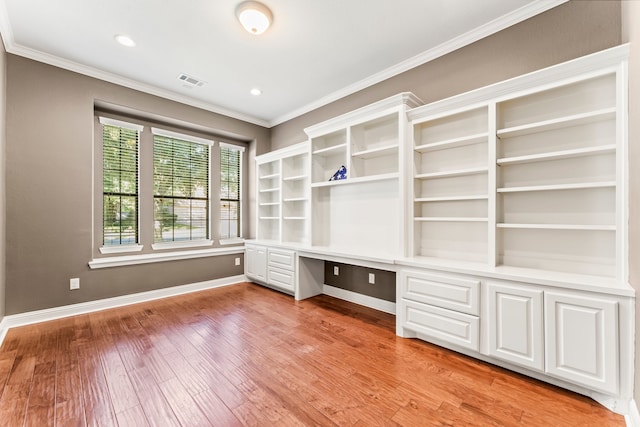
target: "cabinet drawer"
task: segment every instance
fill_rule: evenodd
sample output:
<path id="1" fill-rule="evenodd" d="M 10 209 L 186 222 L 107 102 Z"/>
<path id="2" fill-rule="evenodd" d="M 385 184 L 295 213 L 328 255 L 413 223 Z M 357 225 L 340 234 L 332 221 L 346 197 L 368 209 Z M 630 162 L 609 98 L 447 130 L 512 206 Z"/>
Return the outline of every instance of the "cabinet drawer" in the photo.
<path id="1" fill-rule="evenodd" d="M 402 305 L 404 322 L 403 327 L 409 330 L 461 346 L 475 351 L 479 351 L 479 318 L 477 317 L 429 305 L 406 300 L 403 300 Z"/>
<path id="2" fill-rule="evenodd" d="M 267 280 L 268 284 L 276 286 L 280 288 L 292 291 L 294 290 L 294 274 L 293 272 L 270 267 L 268 270 L 268 276 Z"/>
<path id="3" fill-rule="evenodd" d="M 479 295 L 480 281 L 474 278 L 464 278 L 410 271 L 402 271 L 401 275 L 402 297 L 408 300 L 425 303 L 430 305 L 453 310 L 468 314 L 479 315 Z"/>
<path id="4" fill-rule="evenodd" d="M 294 270 L 295 252 L 286 250 L 278 249 L 268 249 L 268 266 L 273 267 L 289 270 Z"/>

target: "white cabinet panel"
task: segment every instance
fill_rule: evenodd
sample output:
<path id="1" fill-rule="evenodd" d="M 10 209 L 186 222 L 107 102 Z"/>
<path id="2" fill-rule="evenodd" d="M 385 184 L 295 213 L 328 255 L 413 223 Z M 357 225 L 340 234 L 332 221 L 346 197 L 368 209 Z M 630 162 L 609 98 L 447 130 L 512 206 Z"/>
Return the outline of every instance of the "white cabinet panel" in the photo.
<path id="1" fill-rule="evenodd" d="M 288 291 L 294 291 L 294 280 L 295 282 L 294 273 L 291 271 L 281 270 L 276 268 L 268 267 L 268 284 L 281 288 Z"/>
<path id="2" fill-rule="evenodd" d="M 595 390 L 611 393 L 618 393 L 618 302 L 604 297 L 594 298 L 569 293 L 545 292 L 546 372 L 551 375 L 584 385 Z"/>
<path id="3" fill-rule="evenodd" d="M 402 294 L 405 299 L 424 303 L 465 313 L 474 315 L 478 315 L 479 311 L 479 292 L 480 284 L 479 280 L 472 278 L 462 278 L 450 276 L 429 274 L 413 271 L 401 271 L 401 278 Z"/>
<path id="4" fill-rule="evenodd" d="M 478 317 L 411 301 L 404 300 L 401 306 L 404 311 L 403 316 L 404 322 L 403 327 L 413 331 L 419 333 L 477 351 L 479 350 L 479 321 Z"/>
<path id="5" fill-rule="evenodd" d="M 276 267 L 288 270 L 294 270 L 295 252 L 287 250 L 279 249 L 274 249 L 268 248 L 268 266 L 272 267 Z"/>
<path id="6" fill-rule="evenodd" d="M 487 321 L 489 342 L 489 355 L 526 367 L 542 371 L 544 367 L 543 332 L 543 293 L 542 289 L 520 285 L 512 285 L 494 282 L 486 282 L 486 298 L 488 317 Z"/>
<path id="7" fill-rule="evenodd" d="M 261 281 L 267 281 L 267 248 L 259 246 L 246 245 L 245 250 L 245 254 L 246 260 L 245 265 L 246 269 L 245 273 L 247 277 Z"/>

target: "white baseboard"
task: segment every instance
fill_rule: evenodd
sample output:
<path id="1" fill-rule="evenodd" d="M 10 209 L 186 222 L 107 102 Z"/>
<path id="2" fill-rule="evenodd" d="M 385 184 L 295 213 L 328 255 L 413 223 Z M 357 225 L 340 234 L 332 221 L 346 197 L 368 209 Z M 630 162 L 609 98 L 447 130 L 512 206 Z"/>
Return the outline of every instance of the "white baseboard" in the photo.
<path id="1" fill-rule="evenodd" d="M 324 284 L 323 287 L 323 294 L 364 306 L 395 315 L 396 313 L 396 304 L 388 301 L 372 297 L 354 292 Z"/>
<path id="2" fill-rule="evenodd" d="M 220 287 L 247 281 L 246 275 L 238 275 L 224 278 L 166 288 L 150 291 L 126 295 L 81 303 L 5 316 L 0 323 L 0 347 L 9 328 L 42 322 L 113 308 L 194 292 L 202 290 Z"/>
<path id="3" fill-rule="evenodd" d="M 640 427 L 640 413 L 636 401 L 632 399 L 630 406 L 629 414 L 625 415 L 625 419 L 627 427 Z"/>

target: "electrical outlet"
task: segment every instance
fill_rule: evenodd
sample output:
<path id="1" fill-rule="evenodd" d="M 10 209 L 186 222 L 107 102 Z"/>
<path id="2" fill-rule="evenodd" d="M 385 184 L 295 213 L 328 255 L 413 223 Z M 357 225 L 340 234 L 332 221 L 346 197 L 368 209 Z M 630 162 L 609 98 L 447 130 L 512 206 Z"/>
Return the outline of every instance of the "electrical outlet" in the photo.
<path id="1" fill-rule="evenodd" d="M 78 278 L 71 278 L 70 281 L 70 290 L 76 290 L 80 288 L 80 279 Z"/>
<path id="2" fill-rule="evenodd" d="M 235 259 L 235 266 L 239 266 L 240 264 L 240 259 L 241 258 L 237 257 Z"/>
<path id="3" fill-rule="evenodd" d="M 375 284 L 375 274 L 373 273 L 369 273 L 368 278 L 369 284 Z"/>
<path id="4" fill-rule="evenodd" d="M 336 276 L 340 275 L 339 274 L 339 268 L 338 266 L 334 266 L 333 269 L 333 274 Z"/>

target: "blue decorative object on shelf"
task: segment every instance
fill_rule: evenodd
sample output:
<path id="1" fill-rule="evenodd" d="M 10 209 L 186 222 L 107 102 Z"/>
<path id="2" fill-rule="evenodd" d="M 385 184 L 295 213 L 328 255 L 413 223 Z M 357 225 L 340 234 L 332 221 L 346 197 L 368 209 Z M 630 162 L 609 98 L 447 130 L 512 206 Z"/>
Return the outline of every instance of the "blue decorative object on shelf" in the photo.
<path id="1" fill-rule="evenodd" d="M 330 181 L 342 180 L 347 178 L 347 170 L 345 166 L 344 165 L 339 168 L 329 180 Z"/>

